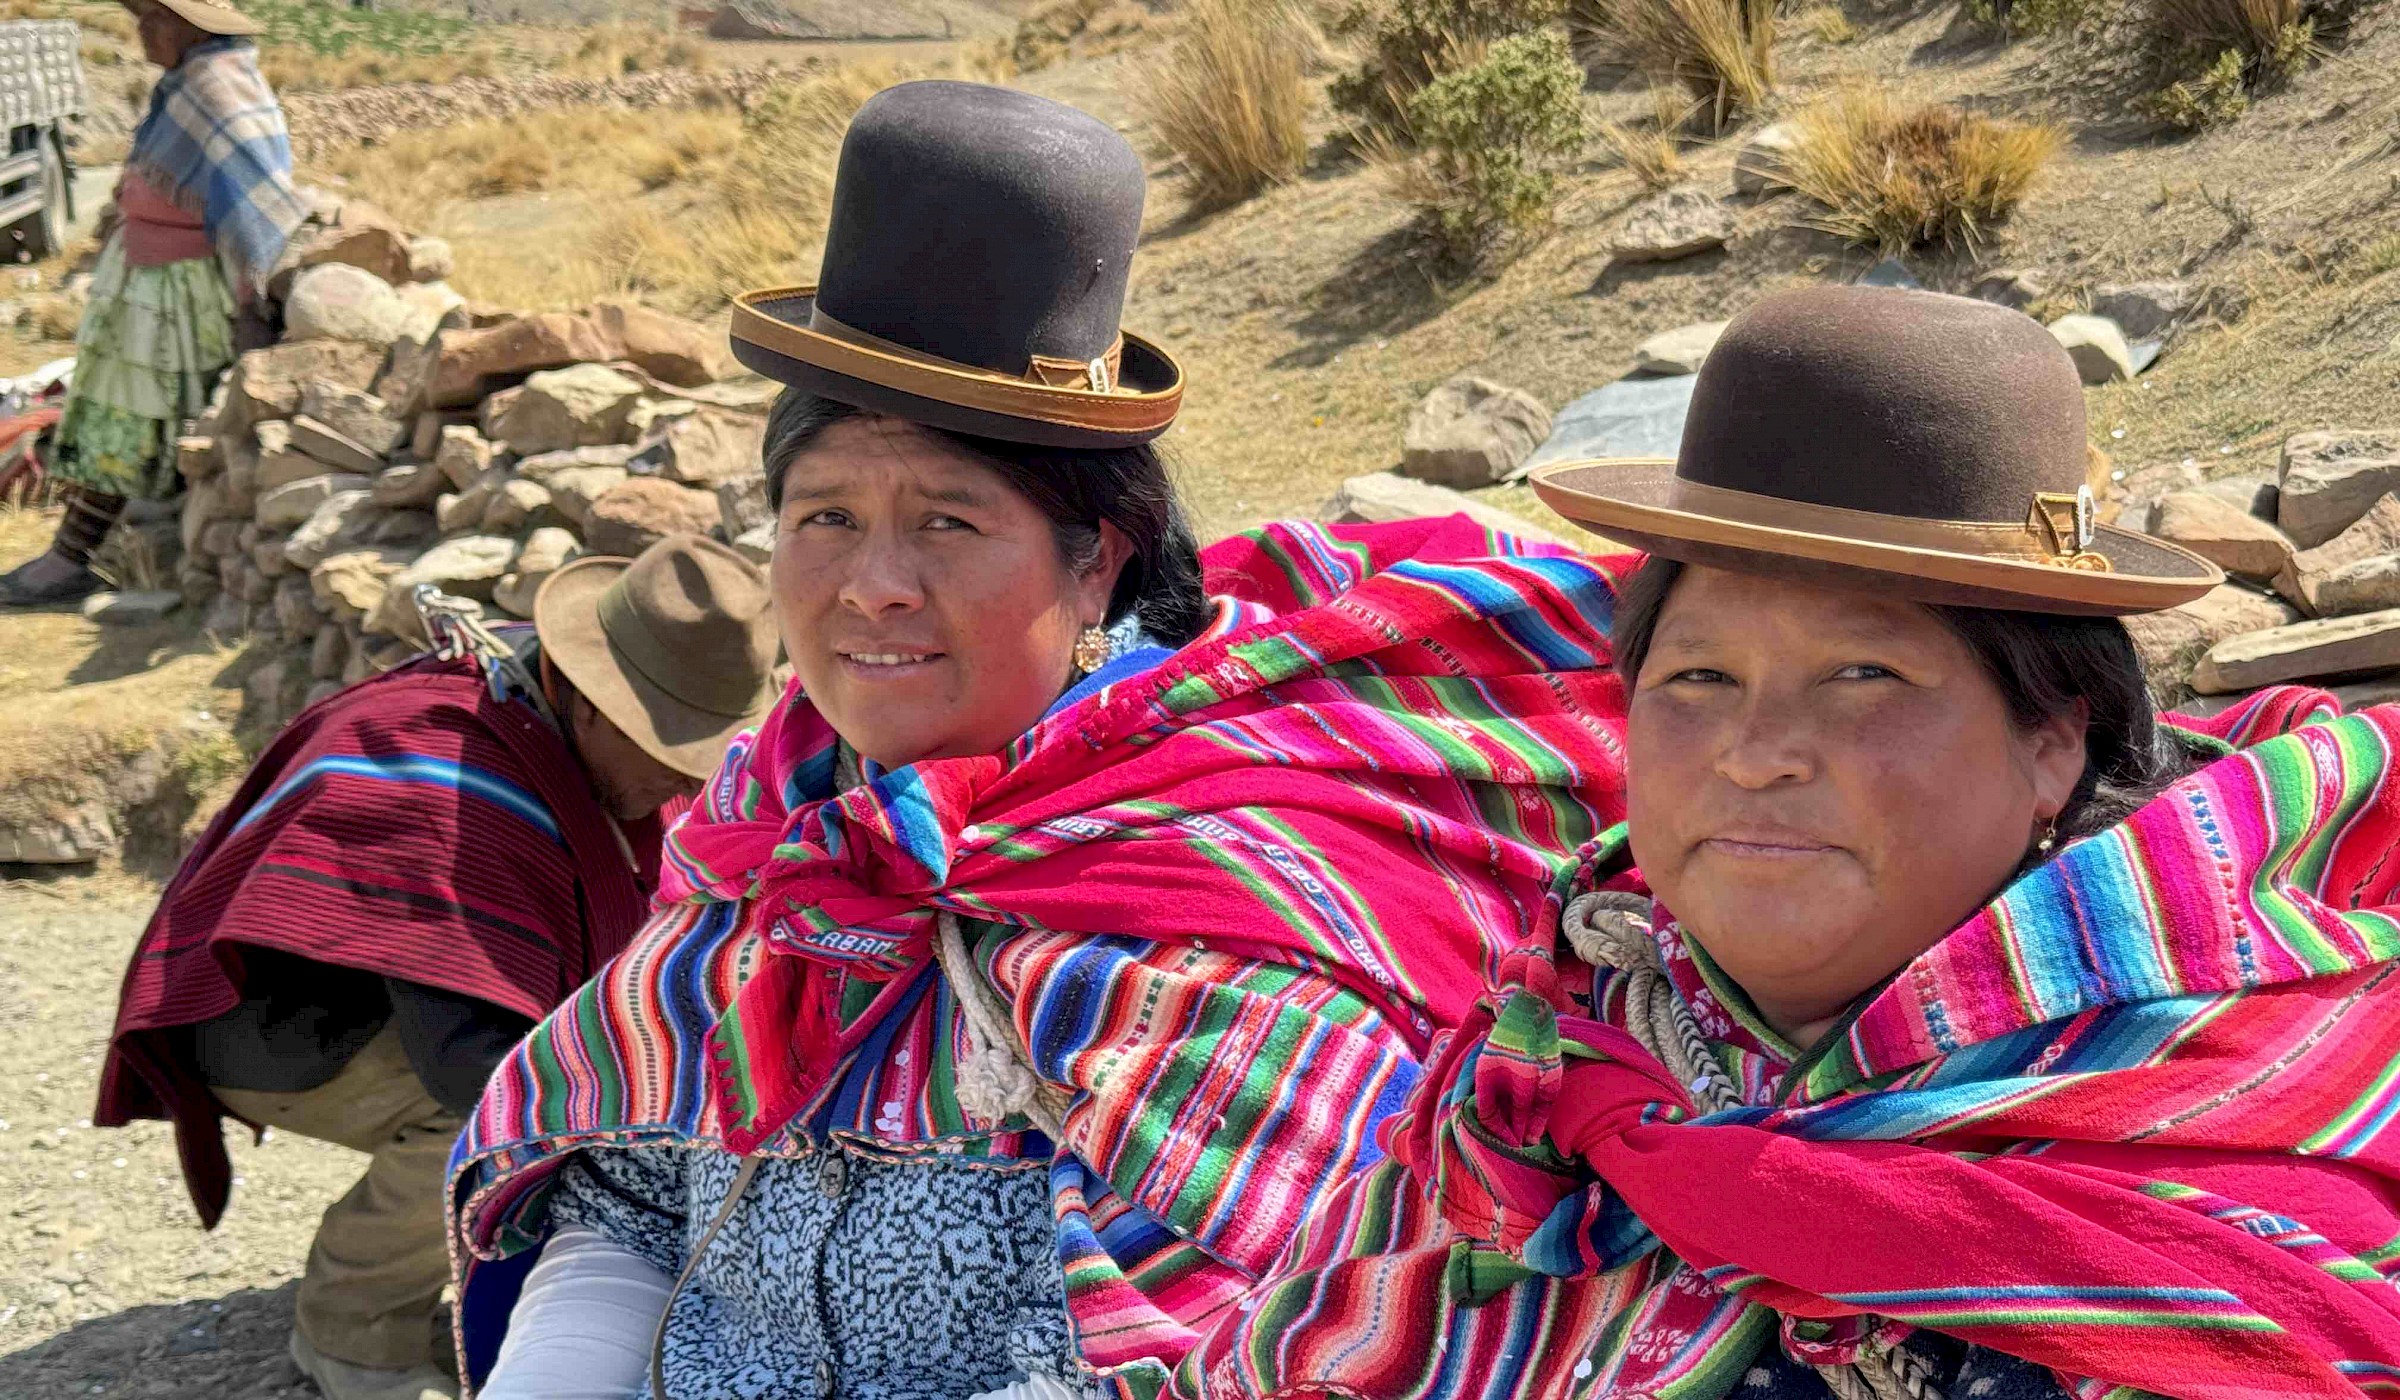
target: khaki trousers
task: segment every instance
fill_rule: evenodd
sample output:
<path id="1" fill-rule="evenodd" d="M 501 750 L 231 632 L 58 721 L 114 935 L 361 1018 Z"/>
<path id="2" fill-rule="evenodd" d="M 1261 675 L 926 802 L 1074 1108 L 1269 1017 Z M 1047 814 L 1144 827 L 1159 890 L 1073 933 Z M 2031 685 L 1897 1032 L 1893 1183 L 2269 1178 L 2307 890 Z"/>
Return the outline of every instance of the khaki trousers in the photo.
<path id="1" fill-rule="evenodd" d="M 443 1189 L 448 1156 L 463 1121 L 433 1101 L 408 1063 L 396 1032 L 388 1028 L 363 1047 L 332 1081 L 302 1093 L 273 1093 L 217 1088 L 212 1091 L 226 1108 L 253 1122 L 370 1154 L 367 1172 L 325 1213 L 312 1245 L 297 1297 L 297 1327 L 309 1343 L 326 1356 L 368 1368 L 418 1367 L 439 1354 L 433 1321 L 448 1274 Z"/>

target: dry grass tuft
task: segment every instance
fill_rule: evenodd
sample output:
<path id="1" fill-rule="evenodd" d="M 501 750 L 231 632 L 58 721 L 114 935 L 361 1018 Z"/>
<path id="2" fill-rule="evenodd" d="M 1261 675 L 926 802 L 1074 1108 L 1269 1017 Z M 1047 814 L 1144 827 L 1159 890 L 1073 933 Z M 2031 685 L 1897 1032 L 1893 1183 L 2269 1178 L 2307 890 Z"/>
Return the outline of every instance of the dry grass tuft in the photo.
<path id="1" fill-rule="evenodd" d="M 1191 171 L 1193 204 L 1205 209 L 1236 203 L 1297 173 L 1306 159 L 1309 91 L 1303 68 L 1306 45 L 1288 0 L 1190 0 L 1179 33 L 1159 51 L 1128 66 L 1129 93 L 1147 121 Z"/>
<path id="2" fill-rule="evenodd" d="M 674 68 L 699 69 L 713 67 L 713 58 L 703 44 L 683 35 L 652 26 L 618 22 L 591 26 L 564 66 L 565 71 L 605 75 L 626 74 Z"/>
<path id="3" fill-rule="evenodd" d="M 344 149 L 327 157 L 322 165 L 365 198 L 407 220 L 426 222 L 443 204 L 462 199 L 563 190 L 608 194 L 638 193 L 702 175 L 710 165 L 729 159 L 743 143 L 743 118 L 729 109 L 696 108 L 649 111 L 638 116 L 603 108 L 562 108 L 395 135 L 379 146 Z"/>
<path id="4" fill-rule="evenodd" d="M 1644 74 L 1655 82 L 1679 84 L 1703 105 L 1709 130 L 1722 131 L 1739 115 L 1761 111 L 1775 91 L 1776 0 L 1570 0 L 1566 20 L 1578 54 L 1588 67 L 1622 67 Z"/>
<path id="5" fill-rule="evenodd" d="M 2252 86 L 2267 86 L 2295 75 L 2313 52 L 2313 25 L 2309 17 L 2307 0 L 2148 0 L 2144 14 L 2154 39 L 2175 53 L 2211 60 L 2228 49 L 2241 55 Z"/>
<path id="6" fill-rule="evenodd" d="M 1928 246 L 1971 248 L 2015 207 L 2062 141 L 2056 129 L 2001 122 L 1946 106 L 1902 107 L 1878 89 L 1858 88 L 1843 92 L 1795 117 L 1796 145 L 1787 160 L 1788 182 L 1821 206 L 1818 224 L 1844 238 L 1889 252 Z"/>
<path id="7" fill-rule="evenodd" d="M 1804 12 L 1799 19 L 1805 30 L 1819 41 L 1832 46 L 1844 46 L 1855 42 L 1862 37 L 1861 31 L 1839 5 L 1826 4 Z"/>
<path id="8" fill-rule="evenodd" d="M 1646 190 L 1658 191 L 1669 188 L 1687 178 L 1690 172 L 1678 133 L 1694 114 L 1691 106 L 1673 88 L 1655 87 L 1651 89 L 1653 120 L 1647 125 L 1607 122 L 1595 128 L 1596 139 L 1618 159 Z"/>

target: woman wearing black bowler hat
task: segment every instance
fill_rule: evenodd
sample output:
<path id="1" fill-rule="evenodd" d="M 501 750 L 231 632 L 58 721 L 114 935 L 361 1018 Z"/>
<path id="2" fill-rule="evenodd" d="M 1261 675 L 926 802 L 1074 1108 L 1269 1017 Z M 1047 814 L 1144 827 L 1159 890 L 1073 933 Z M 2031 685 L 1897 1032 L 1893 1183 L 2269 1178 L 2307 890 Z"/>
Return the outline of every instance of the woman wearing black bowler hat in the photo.
<path id="1" fill-rule="evenodd" d="M 1600 827 L 1614 772 L 1557 761 L 1561 735 L 1589 733 L 1615 697 L 1594 632 L 1564 625 L 1602 576 L 1572 560 L 1517 561 L 1514 544 L 1461 522 L 1378 527 L 1271 526 L 1208 552 L 1215 599 L 1156 450 L 1184 388 L 1172 357 L 1118 327 L 1144 196 L 1141 164 L 1120 136 L 1081 112 L 1010 90 L 938 81 L 897 86 L 864 105 L 843 142 L 820 286 L 745 295 L 731 327 L 742 361 L 790 386 L 771 414 L 762 463 L 780 518 L 770 578 L 795 684 L 667 839 L 659 911 L 630 947 L 497 1070 L 452 1162 L 462 1368 L 487 1398 L 783 1396 L 1040 1400 L 1155 1392 L 1202 1323 L 1233 1307 L 1325 1190 L 1374 1155 L 1374 1132 L 1495 948 L 1521 941 L 1565 850 Z M 1529 620 L 1581 677 L 1552 680 L 1515 636 Z"/>

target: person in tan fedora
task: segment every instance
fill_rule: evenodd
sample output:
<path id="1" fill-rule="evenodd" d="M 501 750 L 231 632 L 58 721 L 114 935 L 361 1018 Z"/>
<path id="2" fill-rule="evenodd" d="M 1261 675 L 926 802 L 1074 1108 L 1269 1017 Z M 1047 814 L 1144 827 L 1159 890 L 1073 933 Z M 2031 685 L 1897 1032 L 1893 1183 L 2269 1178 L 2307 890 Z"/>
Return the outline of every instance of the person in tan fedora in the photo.
<path id="1" fill-rule="evenodd" d="M 327 1140 L 370 1154 L 366 1175 L 324 1215 L 299 1291 L 292 1355 L 331 1400 L 412 1400 L 454 1393 L 434 1312 L 446 1277 L 441 1180 L 452 1140 L 495 1063 L 531 1025 L 615 953 L 640 924 L 656 881 L 661 820 L 697 791 L 731 737 L 771 708 L 778 645 L 762 573 L 721 543 L 679 535 L 633 559 L 583 558 L 556 572 L 537 597 L 535 623 L 466 628 L 464 655 L 422 658 L 329 697 L 297 716 L 271 744 L 171 881 L 128 968 L 95 1122 L 172 1119 L 202 1223 L 213 1227 L 230 1195 L 221 1118 Z"/>

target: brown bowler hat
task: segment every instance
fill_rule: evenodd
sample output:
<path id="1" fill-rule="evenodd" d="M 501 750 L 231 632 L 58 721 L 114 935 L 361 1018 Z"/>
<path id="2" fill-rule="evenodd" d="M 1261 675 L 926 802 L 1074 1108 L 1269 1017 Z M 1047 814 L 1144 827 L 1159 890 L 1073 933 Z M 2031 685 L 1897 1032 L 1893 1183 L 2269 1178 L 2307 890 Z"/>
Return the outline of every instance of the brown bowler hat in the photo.
<path id="1" fill-rule="evenodd" d="M 757 568 L 730 548 L 695 534 L 664 538 L 633 560 L 600 555 L 576 560 L 552 574 L 535 598 L 534 621 L 545 654 L 600 712 L 651 756 L 679 772 L 703 780 L 712 775 L 735 732 L 759 723 L 776 702 L 779 689 L 771 679 L 779 648 L 767 580 Z"/>
<path id="2" fill-rule="evenodd" d="M 2095 522 L 2087 479 L 2087 425 L 2080 378 L 2068 354 L 2040 324 L 2018 312 L 1975 300 L 1920 291 L 1849 286 L 1812 288 L 1764 298 L 1732 321 L 1702 364 L 1677 459 L 1573 460 L 1538 469 L 1531 478 L 1540 499 L 1565 517 L 1654 554 L 1690 563 L 1846 587 L 1877 587 L 1917 601 L 2065 614 L 2120 615 L 2161 610 L 2198 597 L 2224 580 L 2217 567 L 2174 544 Z"/>
<path id="3" fill-rule="evenodd" d="M 858 407 L 959 433 L 1053 447 L 1124 447 L 1153 440 L 1173 422 L 1183 393 L 1183 373 L 1171 354 L 1119 327 L 1146 192 L 1143 164 L 1122 135 L 1086 113 L 1028 92 L 954 81 L 919 81 L 888 88 L 860 107 L 842 142 L 818 284 L 745 293 L 733 306 L 731 333 L 736 358 L 761 375 Z"/>

